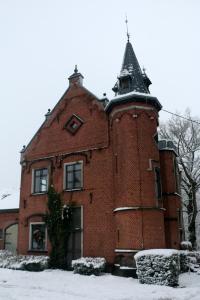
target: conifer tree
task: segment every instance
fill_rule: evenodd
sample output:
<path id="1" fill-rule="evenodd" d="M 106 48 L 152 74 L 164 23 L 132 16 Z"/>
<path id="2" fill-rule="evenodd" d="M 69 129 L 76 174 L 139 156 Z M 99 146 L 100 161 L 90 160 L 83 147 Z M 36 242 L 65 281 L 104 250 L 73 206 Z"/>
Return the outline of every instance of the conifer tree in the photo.
<path id="1" fill-rule="evenodd" d="M 72 210 L 70 205 L 63 205 L 60 194 L 56 192 L 53 186 L 50 186 L 48 193 L 48 212 L 46 213 L 45 220 L 47 227 L 48 235 L 51 245 L 51 249 L 49 263 L 49 268 L 58 268 L 65 269 L 69 268 L 67 256 L 68 242 L 71 230 L 72 216 Z"/>

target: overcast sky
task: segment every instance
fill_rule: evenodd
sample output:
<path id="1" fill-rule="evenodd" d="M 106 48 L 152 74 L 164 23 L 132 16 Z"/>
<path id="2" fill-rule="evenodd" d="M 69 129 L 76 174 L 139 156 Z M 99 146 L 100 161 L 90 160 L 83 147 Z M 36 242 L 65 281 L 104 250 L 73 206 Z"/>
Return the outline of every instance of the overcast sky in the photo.
<path id="1" fill-rule="evenodd" d="M 189 106 L 194 116 L 200 116 L 199 76 L 200 68 L 200 0 L 102 0 L 75 0 L 0 0 L 0 92 L 1 114 L 0 121 L 1 135 L 0 158 L 0 188 L 7 187 L 18 187 L 20 180 L 19 152 L 24 144 L 26 145 L 43 121 L 48 108 L 53 108 L 68 86 L 68 78 L 73 72 L 75 63 L 84 77 L 84 85 L 100 98 L 105 91 L 109 98 L 113 97 L 112 89 L 120 70 L 126 42 L 125 13 L 128 17 L 132 44 L 141 67 L 145 66 L 146 71 L 152 82 L 151 93 L 158 97 L 164 108 L 173 112 L 177 110 L 182 113 Z M 160 119 L 164 120 L 168 117 L 165 112 L 160 112 Z"/>

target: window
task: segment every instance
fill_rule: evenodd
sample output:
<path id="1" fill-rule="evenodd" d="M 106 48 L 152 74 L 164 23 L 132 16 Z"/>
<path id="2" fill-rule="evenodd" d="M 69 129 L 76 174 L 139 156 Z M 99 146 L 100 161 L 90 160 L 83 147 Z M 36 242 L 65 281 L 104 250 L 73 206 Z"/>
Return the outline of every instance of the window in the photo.
<path id="1" fill-rule="evenodd" d="M 30 250 L 41 251 L 45 251 L 46 249 L 46 235 L 47 237 L 46 231 L 46 227 L 45 223 L 31 223 L 30 226 L 30 247 L 29 245 Z"/>
<path id="2" fill-rule="evenodd" d="M 48 188 L 48 169 L 46 168 L 42 169 L 39 169 L 33 170 L 33 193 L 43 193 L 47 192 Z"/>
<path id="3" fill-rule="evenodd" d="M 0 240 L 4 239 L 3 238 L 3 229 L 0 229 Z"/>
<path id="4" fill-rule="evenodd" d="M 161 180 L 160 172 L 160 168 L 156 167 L 155 169 L 155 173 L 156 189 L 156 195 L 157 199 L 161 199 L 162 195 L 162 191 Z"/>
<path id="5" fill-rule="evenodd" d="M 65 164 L 65 172 L 64 181 L 65 179 L 64 185 L 64 189 L 69 190 L 80 190 L 83 186 L 83 180 L 82 176 L 83 170 L 83 162 L 81 161 L 78 162 L 70 163 Z"/>

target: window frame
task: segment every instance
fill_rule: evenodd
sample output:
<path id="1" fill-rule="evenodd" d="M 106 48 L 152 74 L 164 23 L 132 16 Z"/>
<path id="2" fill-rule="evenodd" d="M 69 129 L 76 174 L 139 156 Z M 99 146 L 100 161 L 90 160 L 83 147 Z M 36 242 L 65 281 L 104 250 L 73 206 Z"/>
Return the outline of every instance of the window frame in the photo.
<path id="1" fill-rule="evenodd" d="M 38 168 L 32 169 L 32 184 L 31 193 L 34 195 L 42 194 L 46 194 L 48 192 L 49 180 L 49 168 L 47 167 L 40 167 L 42 168 Z M 46 191 L 35 191 L 35 181 L 36 183 L 35 177 L 36 179 L 35 175 L 36 171 L 42 170 L 46 169 L 47 171 L 47 186 L 46 184 L 47 188 Z"/>
<path id="2" fill-rule="evenodd" d="M 63 184 L 63 189 L 66 191 L 79 191 L 83 189 L 83 160 L 78 160 L 80 161 L 76 161 L 64 163 L 64 169 Z M 81 186 L 78 188 L 67 188 L 67 170 L 66 172 L 67 168 L 66 167 L 70 165 L 74 165 L 76 164 L 80 164 L 81 166 Z"/>
<path id="3" fill-rule="evenodd" d="M 46 252 L 47 250 L 47 227 L 45 222 L 30 222 L 29 225 L 29 251 L 34 252 Z M 32 225 L 45 225 L 45 245 L 44 249 L 33 249 L 32 246 Z"/>

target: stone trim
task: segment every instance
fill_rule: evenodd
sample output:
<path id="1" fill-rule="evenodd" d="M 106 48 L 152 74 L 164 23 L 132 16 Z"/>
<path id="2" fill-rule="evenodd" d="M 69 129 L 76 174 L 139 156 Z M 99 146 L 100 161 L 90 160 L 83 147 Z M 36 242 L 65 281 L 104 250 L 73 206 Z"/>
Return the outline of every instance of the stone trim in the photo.
<path id="1" fill-rule="evenodd" d="M 135 253 L 142 250 L 143 249 L 115 249 L 114 251 L 117 253 Z"/>
<path id="2" fill-rule="evenodd" d="M 115 212 L 123 211 L 132 210 L 160 210 L 164 211 L 167 209 L 160 207 L 152 207 L 154 206 L 150 207 L 144 207 L 138 206 L 136 207 L 122 207 L 116 208 L 112 211 Z"/>

